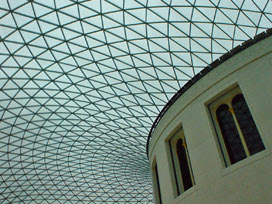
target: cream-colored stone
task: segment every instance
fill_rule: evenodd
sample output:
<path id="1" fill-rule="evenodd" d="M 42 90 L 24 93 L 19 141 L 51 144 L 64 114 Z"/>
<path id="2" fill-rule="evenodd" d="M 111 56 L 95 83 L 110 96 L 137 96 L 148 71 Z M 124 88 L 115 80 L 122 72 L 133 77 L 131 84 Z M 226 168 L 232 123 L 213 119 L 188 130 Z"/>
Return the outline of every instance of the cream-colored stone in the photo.
<path id="1" fill-rule="evenodd" d="M 264 204 L 271 203 L 272 197 L 272 139 L 271 135 L 272 129 L 272 95 L 271 91 L 272 83 L 272 37 L 268 37 L 243 51 L 237 54 L 220 65 L 199 80 L 178 99 L 170 108 L 160 121 L 155 130 L 150 141 L 149 148 L 149 155 L 150 163 L 156 158 L 158 167 L 162 198 L 162 202 L 168 204 L 190 204 L 206 203 L 213 204 L 241 204 L 245 203 L 260 204 Z M 224 164 L 207 105 L 227 90 L 231 89 L 238 85 L 245 98 L 265 146 L 265 150 L 227 167 Z M 181 128 L 181 124 L 185 135 L 193 173 L 195 182 L 194 186 L 177 197 L 175 197 L 175 182 L 173 178 L 171 160 L 167 143 L 169 138 L 177 128 Z"/>

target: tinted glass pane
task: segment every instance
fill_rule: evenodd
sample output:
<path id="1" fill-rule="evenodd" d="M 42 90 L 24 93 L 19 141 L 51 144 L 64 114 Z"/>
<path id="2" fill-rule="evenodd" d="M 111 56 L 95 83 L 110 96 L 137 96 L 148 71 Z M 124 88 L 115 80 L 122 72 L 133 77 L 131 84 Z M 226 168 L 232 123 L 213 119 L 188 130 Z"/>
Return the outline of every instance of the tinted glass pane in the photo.
<path id="1" fill-rule="evenodd" d="M 180 195 L 181 191 L 182 191 L 181 186 L 180 186 L 178 181 L 179 181 L 177 173 L 178 170 L 177 167 L 178 166 L 180 165 L 175 163 L 175 159 L 174 158 L 176 157 L 175 150 L 174 152 L 171 144 L 171 140 L 169 143 L 169 145 L 171 153 L 171 157 L 172 161 L 174 174 L 175 178 L 176 185 L 177 195 Z"/>
<path id="2" fill-rule="evenodd" d="M 246 155 L 239 136 L 233 117 L 229 111 L 229 106 L 225 104 L 219 106 L 216 112 L 217 118 L 221 131 L 228 153 L 231 164 L 235 163 L 247 157 L 246 156 Z"/>
<path id="3" fill-rule="evenodd" d="M 177 152 L 180 166 L 182 178 L 183 182 L 184 190 L 185 191 L 191 187 L 192 187 L 192 182 L 190 172 L 189 166 L 185 150 L 182 139 L 179 139 L 177 143 Z"/>
<path id="4" fill-rule="evenodd" d="M 257 128 L 249 110 L 245 100 L 242 94 L 238 94 L 240 95 L 235 96 L 232 102 L 232 105 L 239 125 L 244 137 L 249 150 L 250 154 L 254 154 L 265 149 L 264 145 L 258 132 Z"/>
<path id="5" fill-rule="evenodd" d="M 155 166 L 155 174 L 157 183 L 157 187 L 159 200 L 159 204 L 162 204 L 161 193 L 160 188 L 160 184 L 158 175 L 158 171 L 157 164 Z"/>

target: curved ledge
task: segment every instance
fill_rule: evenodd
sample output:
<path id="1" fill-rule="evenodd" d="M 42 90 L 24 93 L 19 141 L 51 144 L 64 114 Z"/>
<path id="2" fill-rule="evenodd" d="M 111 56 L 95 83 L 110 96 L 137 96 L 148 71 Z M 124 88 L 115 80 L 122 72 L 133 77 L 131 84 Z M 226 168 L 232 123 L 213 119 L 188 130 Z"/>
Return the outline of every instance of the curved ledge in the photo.
<path id="1" fill-rule="evenodd" d="M 237 46 L 228 52 L 221 56 L 221 57 L 214 61 L 197 74 L 182 87 L 168 102 L 161 111 L 155 120 L 149 132 L 148 139 L 147 137 L 146 152 L 148 158 L 148 155 L 149 143 L 153 133 L 157 125 L 160 121 L 161 119 L 167 111 L 175 102 L 182 95 L 193 85 L 200 79 L 212 70 L 216 68 L 216 67 L 235 55 L 247 48 L 255 44 L 260 41 L 261 41 L 270 36 L 272 36 L 272 28 L 269 29 L 257 35 L 252 39 L 250 39 Z"/>

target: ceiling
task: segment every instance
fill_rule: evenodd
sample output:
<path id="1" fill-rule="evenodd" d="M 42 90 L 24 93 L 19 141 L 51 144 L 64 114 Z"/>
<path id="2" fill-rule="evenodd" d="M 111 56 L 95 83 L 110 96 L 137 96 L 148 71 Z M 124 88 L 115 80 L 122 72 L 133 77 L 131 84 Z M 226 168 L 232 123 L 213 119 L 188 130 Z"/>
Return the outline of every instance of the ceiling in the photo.
<path id="1" fill-rule="evenodd" d="M 211 1 L 191 0 L 120 0 L 116 1 L 102 0 L 1 0 L 0 11 L 0 172 L 0 203 L 9 203 L 153 203 L 152 188 L 148 161 L 145 148 L 149 129 L 162 108 L 183 85 L 206 66 L 229 50 L 271 27 L 272 23 L 272 2 L 268 0 L 215 0 Z"/>

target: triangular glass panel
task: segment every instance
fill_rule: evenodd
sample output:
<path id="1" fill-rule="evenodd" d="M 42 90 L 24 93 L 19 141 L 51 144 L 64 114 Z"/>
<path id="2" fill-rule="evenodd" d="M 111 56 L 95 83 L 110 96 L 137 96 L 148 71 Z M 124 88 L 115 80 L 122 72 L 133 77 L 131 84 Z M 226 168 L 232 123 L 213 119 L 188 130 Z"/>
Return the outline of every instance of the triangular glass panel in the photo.
<path id="1" fill-rule="evenodd" d="M 41 28 L 41 32 L 44 33 L 50 32 L 51 31 L 57 28 L 57 26 L 56 25 L 52 25 L 52 23 L 45 22 L 43 21 L 39 21 L 39 23 L 38 23 Z"/>
<path id="2" fill-rule="evenodd" d="M 10 50 L 12 50 L 20 44 L 23 44 L 24 42 L 23 38 L 22 37 L 19 32 L 20 31 L 16 31 L 14 32 L 7 38 L 10 42 L 12 38 L 13 47 L 9 47 Z M 10 44 L 12 43 L 6 42 L 6 44 Z M 22 46 L 24 45 L 19 45 Z"/>
<path id="3" fill-rule="evenodd" d="M 95 11 L 90 9 L 85 5 L 83 4 L 85 3 L 82 3 L 78 5 L 79 13 L 79 15 L 81 19 L 89 18 L 89 17 L 97 15 L 97 11 L 96 13 Z M 94 7 L 93 9 L 95 9 Z"/>
<path id="4" fill-rule="evenodd" d="M 178 7 L 174 7 L 177 12 L 178 12 L 178 14 L 182 16 L 182 19 L 183 17 L 186 21 L 191 20 L 192 16 L 192 14 L 193 8 L 191 7 L 184 7 L 176 6 Z M 178 19 L 180 19 L 179 17 Z"/>
<path id="5" fill-rule="evenodd" d="M 151 25 L 153 24 L 149 24 L 147 27 L 147 31 L 146 34 L 147 32 L 147 37 L 150 38 L 162 37 L 163 33 L 159 30 L 156 28 Z"/>
<path id="6" fill-rule="evenodd" d="M 70 16 L 71 15 L 76 18 L 79 18 L 80 15 L 78 11 L 78 4 L 74 4 L 76 3 L 72 4 L 66 5 L 64 7 L 60 9 L 61 14 L 62 13 L 66 13 L 65 14 Z M 66 2 L 67 4 L 69 3 L 67 2 Z"/>
<path id="7" fill-rule="evenodd" d="M 101 30 L 103 30 L 103 28 L 102 19 L 100 15 L 96 15 L 98 16 L 95 16 L 85 19 L 86 22 L 92 25 L 93 25 Z"/>
<path id="8" fill-rule="evenodd" d="M 270 27 L 271 27 L 272 21 L 272 20 L 269 19 L 265 17 L 262 17 L 260 23 L 259 22 L 259 27 L 265 27 L 263 28 Z M 269 16 L 272 17 L 272 15 Z"/>
<path id="9" fill-rule="evenodd" d="M 14 60 L 14 57 L 10 57 L 5 61 L 4 66 L 14 67 L 18 67 L 18 63 Z"/>
<path id="10" fill-rule="evenodd" d="M 226 23 L 226 21 L 231 24 L 237 23 L 236 22 L 238 18 L 239 12 L 239 10 L 227 9 L 220 9 L 222 10 L 218 10 L 216 17 L 214 22 L 219 23 L 224 23 L 222 24 Z"/>
<path id="11" fill-rule="evenodd" d="M 22 6 L 16 9 L 16 14 L 18 11 L 18 13 L 29 16 L 29 17 L 33 17 L 35 16 L 35 12 L 34 14 L 33 9 L 30 3 L 28 2 L 29 3 L 25 4 Z"/>
<path id="12" fill-rule="evenodd" d="M 41 49 L 47 48 L 47 43 L 46 45 L 45 38 L 42 36 L 41 36 L 37 38 L 33 41 L 32 41 L 30 45 L 31 45 L 35 46 L 38 50 L 38 48 L 43 48 Z M 36 48 L 31 48 L 34 49 Z"/>
<path id="13" fill-rule="evenodd" d="M 1 15 L 0 13 L 1 17 L 1 24 L 7 26 L 11 27 L 16 28 L 16 24 L 14 20 L 13 21 L 13 16 L 12 14 L 7 12 L 7 13 L 4 14 L 3 12 L 2 14 L 3 10 L 1 10 Z M 4 2 L 5 1 L 1 2 L 4 3 Z M 5 28 L 6 30 L 6 27 Z"/>
<path id="14" fill-rule="evenodd" d="M 125 1 L 124 2 L 124 9 L 127 10 L 128 10 L 136 8 L 140 8 L 144 6 L 145 5 L 147 5 L 147 0 L 139 1 L 131 0 L 127 0 Z"/>
<path id="15" fill-rule="evenodd" d="M 152 59 L 153 62 L 155 67 L 158 66 L 169 66 L 169 62 L 171 62 L 169 56 L 170 58 L 169 53 L 153 53 L 155 54 L 151 55 Z"/>
<path id="16" fill-rule="evenodd" d="M 48 13 L 53 12 L 53 9 L 49 8 L 51 7 L 46 6 L 42 6 L 38 3 L 35 2 L 31 5 L 33 5 L 33 9 L 37 17 L 40 17 L 46 15 Z M 47 2 L 47 3 L 51 1 L 50 0 L 48 1 Z"/>
<path id="17" fill-rule="evenodd" d="M 11 9 L 15 9 L 15 10 L 25 5 L 27 2 L 26 0 L 21 0 L 23 1 L 13 1 L 9 2 L 9 8 Z"/>
<path id="18" fill-rule="evenodd" d="M 115 34 L 110 32 L 111 31 L 107 31 L 105 32 L 106 42 L 109 43 L 121 42 L 124 40 L 121 38 L 119 38 L 121 37 Z"/>

